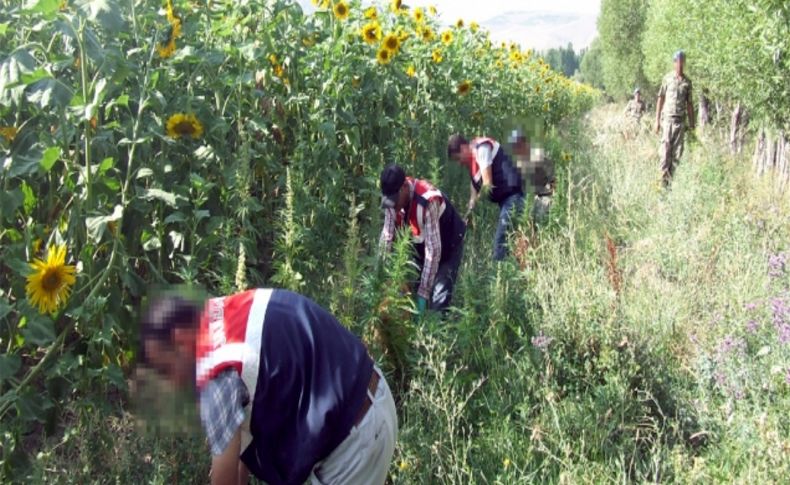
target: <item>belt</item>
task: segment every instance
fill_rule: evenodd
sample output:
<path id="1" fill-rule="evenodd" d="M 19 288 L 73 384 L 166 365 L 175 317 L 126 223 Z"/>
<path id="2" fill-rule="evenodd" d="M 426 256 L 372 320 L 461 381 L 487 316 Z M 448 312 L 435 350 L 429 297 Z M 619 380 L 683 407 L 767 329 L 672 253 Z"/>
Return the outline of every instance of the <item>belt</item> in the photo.
<path id="1" fill-rule="evenodd" d="M 366 392 L 364 401 L 359 411 L 355 420 L 354 425 L 357 426 L 363 419 L 369 410 L 373 403 Z M 378 373 L 374 369 L 367 388 L 374 396 L 378 387 L 380 377 Z"/>

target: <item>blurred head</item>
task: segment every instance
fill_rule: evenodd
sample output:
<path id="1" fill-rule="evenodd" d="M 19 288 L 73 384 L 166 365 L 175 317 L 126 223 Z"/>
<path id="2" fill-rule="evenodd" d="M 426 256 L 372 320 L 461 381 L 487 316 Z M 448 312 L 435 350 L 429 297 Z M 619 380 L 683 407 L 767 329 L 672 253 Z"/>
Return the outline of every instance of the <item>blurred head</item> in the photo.
<path id="1" fill-rule="evenodd" d="M 511 151 L 515 158 L 526 160 L 529 159 L 530 153 L 530 144 L 526 135 L 519 130 L 514 130 L 511 134 L 508 141 L 510 145 Z"/>
<path id="2" fill-rule="evenodd" d="M 448 142 L 447 154 L 449 159 L 453 160 L 463 165 L 468 165 L 473 160 L 473 154 L 468 142 L 464 137 L 459 134 L 454 134 L 449 137 Z"/>
<path id="3" fill-rule="evenodd" d="M 200 304 L 178 296 L 155 296 L 143 313 L 141 324 L 141 348 L 140 363 L 154 370 L 177 387 L 186 387 L 195 381 L 195 353 L 198 327 L 202 308 Z"/>
<path id="4" fill-rule="evenodd" d="M 679 75 L 683 73 L 685 61 L 685 55 L 684 51 L 680 50 L 673 55 L 673 59 L 675 68 L 675 72 Z"/>
<path id="5" fill-rule="evenodd" d="M 636 88 L 634 92 L 634 100 L 639 101 L 641 98 L 641 93 L 640 88 Z"/>
<path id="6" fill-rule="evenodd" d="M 405 171 L 399 166 L 395 164 L 389 164 L 382 172 L 380 178 L 380 182 L 382 194 L 382 202 L 381 204 L 383 208 L 393 208 L 397 211 L 399 211 L 408 205 L 410 196 L 410 189 L 406 178 Z"/>

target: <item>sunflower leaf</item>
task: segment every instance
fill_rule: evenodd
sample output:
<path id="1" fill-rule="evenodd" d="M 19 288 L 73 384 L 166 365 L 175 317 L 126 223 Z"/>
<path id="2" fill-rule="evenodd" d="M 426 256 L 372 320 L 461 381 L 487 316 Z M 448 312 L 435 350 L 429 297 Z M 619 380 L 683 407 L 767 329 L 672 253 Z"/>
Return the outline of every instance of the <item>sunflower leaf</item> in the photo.
<path id="1" fill-rule="evenodd" d="M 100 242 L 104 233 L 107 223 L 117 221 L 121 219 L 123 215 L 123 207 L 119 205 L 116 205 L 112 214 L 106 216 L 90 217 L 86 219 L 87 232 L 90 239 L 97 243 Z"/>
<path id="2" fill-rule="evenodd" d="M 25 338 L 26 341 L 35 345 L 44 347 L 54 341 L 56 337 L 54 327 L 54 323 L 51 318 L 38 315 L 29 320 L 24 329 L 22 329 L 21 333 Z"/>
<path id="3" fill-rule="evenodd" d="M 151 188 L 146 191 L 145 198 L 149 200 L 156 199 L 161 201 L 174 208 L 178 208 L 178 199 L 185 199 L 184 197 L 179 195 L 164 191 L 164 190 L 153 188 Z"/>
<path id="4" fill-rule="evenodd" d="M 5 354 L 0 356 L 0 381 L 5 380 L 13 376 L 17 373 L 21 366 L 21 358 L 17 355 L 13 355 Z"/>
<path id="5" fill-rule="evenodd" d="M 113 0 L 82 0 L 79 4 L 79 9 L 88 19 L 97 23 L 107 30 L 116 32 L 122 30 L 124 23 L 119 7 Z"/>

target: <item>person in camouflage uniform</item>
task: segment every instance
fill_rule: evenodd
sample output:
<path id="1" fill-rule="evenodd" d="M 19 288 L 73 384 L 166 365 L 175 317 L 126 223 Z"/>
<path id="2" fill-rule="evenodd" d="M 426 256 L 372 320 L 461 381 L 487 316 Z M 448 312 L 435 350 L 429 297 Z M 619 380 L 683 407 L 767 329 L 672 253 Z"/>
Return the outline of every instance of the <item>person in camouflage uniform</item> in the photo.
<path id="1" fill-rule="evenodd" d="M 545 157 L 542 149 L 536 149 L 534 155 L 527 137 L 516 129 L 511 135 L 509 141 L 511 150 L 518 169 L 523 173 L 532 196 L 534 197 L 531 215 L 533 226 L 541 225 L 547 221 L 552 202 L 552 198 L 556 182 L 555 177 L 554 163 Z"/>
<path id="2" fill-rule="evenodd" d="M 660 164 L 664 186 L 668 185 L 673 175 L 677 164 L 683 153 L 686 115 L 690 129 L 694 131 L 694 115 L 692 97 L 692 81 L 684 75 L 685 55 L 683 51 L 677 51 L 673 57 L 675 69 L 666 75 L 662 82 L 658 95 L 655 130 L 658 135 L 661 126 Z"/>
<path id="3" fill-rule="evenodd" d="M 641 98 L 641 92 L 639 88 L 636 88 L 632 99 L 628 102 L 624 112 L 627 124 L 626 135 L 629 138 L 636 135 L 640 130 L 642 116 L 646 110 L 645 104 Z"/>

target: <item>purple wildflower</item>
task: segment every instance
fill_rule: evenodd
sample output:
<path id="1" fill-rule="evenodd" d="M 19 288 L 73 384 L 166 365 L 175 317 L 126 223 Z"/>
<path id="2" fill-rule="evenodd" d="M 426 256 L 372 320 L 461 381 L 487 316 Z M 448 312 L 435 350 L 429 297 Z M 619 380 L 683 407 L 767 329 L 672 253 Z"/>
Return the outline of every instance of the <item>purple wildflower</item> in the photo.
<path id="1" fill-rule="evenodd" d="M 769 276 L 776 278 L 780 277 L 784 275 L 786 271 L 787 257 L 787 253 L 782 252 L 774 255 L 769 256 L 768 266 L 770 267 L 768 272 Z"/>
<path id="2" fill-rule="evenodd" d="M 749 333 L 753 334 L 757 332 L 759 328 L 759 323 L 755 320 L 749 320 L 746 325 L 746 329 Z"/>
<path id="3" fill-rule="evenodd" d="M 790 324 L 786 323 L 781 323 L 783 324 L 776 325 L 776 328 L 778 335 L 777 337 L 780 343 L 785 344 L 790 343 Z"/>
<path id="4" fill-rule="evenodd" d="M 727 384 L 727 379 L 725 373 L 720 370 L 719 370 L 715 372 L 715 380 L 719 387 L 723 389 L 726 388 Z"/>
<path id="5" fill-rule="evenodd" d="M 531 342 L 533 346 L 541 350 L 545 350 L 549 346 L 553 340 L 553 338 L 545 335 L 541 332 L 540 334 L 531 338 Z"/>
<path id="6" fill-rule="evenodd" d="M 719 345 L 717 351 L 719 359 L 722 360 L 730 353 L 740 356 L 744 355 L 746 350 L 746 343 L 744 339 L 740 337 L 733 337 L 728 334 Z"/>
<path id="7" fill-rule="evenodd" d="M 745 310 L 749 311 L 753 311 L 757 308 L 757 304 L 754 302 L 750 302 L 752 303 L 749 303 L 744 306 Z"/>

